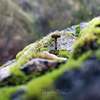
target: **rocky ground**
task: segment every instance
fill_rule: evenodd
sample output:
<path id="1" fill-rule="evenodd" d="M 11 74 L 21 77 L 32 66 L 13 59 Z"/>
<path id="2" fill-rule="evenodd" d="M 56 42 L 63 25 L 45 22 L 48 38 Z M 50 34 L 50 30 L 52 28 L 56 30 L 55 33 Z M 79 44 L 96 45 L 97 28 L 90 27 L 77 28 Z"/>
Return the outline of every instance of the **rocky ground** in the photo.
<path id="1" fill-rule="evenodd" d="M 99 73 L 100 73 L 99 69 L 100 51 L 99 46 L 100 48 L 100 40 L 99 36 L 100 30 L 100 17 L 97 17 L 92 20 L 93 21 L 81 23 L 78 25 L 76 25 L 61 31 L 56 31 L 49 34 L 45 37 L 42 39 L 31 44 L 26 47 L 16 55 L 16 57 L 14 60 L 6 62 L 5 64 L 0 67 L 0 99 L 3 100 L 52 100 L 50 99 L 57 100 L 100 100 L 99 81 L 100 83 Z M 55 34 L 59 34 L 60 36 L 61 37 L 57 39 L 57 51 L 55 48 L 55 39 L 51 36 Z"/>

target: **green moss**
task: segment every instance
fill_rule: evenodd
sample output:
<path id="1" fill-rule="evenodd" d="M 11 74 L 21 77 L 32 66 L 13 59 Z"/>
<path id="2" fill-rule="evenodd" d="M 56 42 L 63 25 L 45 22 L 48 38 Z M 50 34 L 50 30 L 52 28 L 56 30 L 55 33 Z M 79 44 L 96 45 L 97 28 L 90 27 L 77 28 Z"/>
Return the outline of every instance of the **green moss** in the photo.
<path id="1" fill-rule="evenodd" d="M 100 28 L 93 28 L 92 30 L 95 35 L 100 37 Z"/>
<path id="2" fill-rule="evenodd" d="M 27 78 L 23 72 L 18 70 L 17 69 L 13 76 L 9 79 L 9 83 L 13 85 L 16 85 L 23 84 L 27 81 L 26 77 Z"/>
<path id="3" fill-rule="evenodd" d="M 77 37 L 79 35 L 80 31 L 80 25 L 77 25 L 76 27 L 76 31 Z"/>
<path id="4" fill-rule="evenodd" d="M 95 51 L 99 46 L 97 43 L 97 38 L 93 37 L 87 37 L 89 38 L 84 38 L 78 41 L 78 43 L 76 47 L 74 45 L 74 50 L 71 54 L 71 58 L 76 59 L 77 59 L 84 54 L 90 50 Z M 94 46 L 94 44 L 95 44 L 95 45 Z"/>
<path id="5" fill-rule="evenodd" d="M 21 51 L 16 55 L 16 59 L 17 59 L 21 56 L 23 52 Z"/>
<path id="6" fill-rule="evenodd" d="M 8 64 L 3 64 L 5 65 L 1 66 L 0 67 L 1 68 L 8 66 Z"/>
<path id="7" fill-rule="evenodd" d="M 0 100 L 10 100 L 13 93 L 22 88 L 22 86 L 19 86 L 15 87 L 6 87 L 0 88 Z M 9 91 L 9 92 L 8 93 L 8 91 Z"/>
<path id="8" fill-rule="evenodd" d="M 28 50 L 31 46 L 31 44 L 27 46 L 22 50 L 24 51 Z"/>
<path id="9" fill-rule="evenodd" d="M 40 52 L 44 51 L 48 51 L 48 48 L 40 48 Z"/>
<path id="10" fill-rule="evenodd" d="M 96 56 L 99 61 L 100 59 L 100 50 L 99 48 L 96 52 Z"/>
<path id="11" fill-rule="evenodd" d="M 99 44 L 100 46 L 100 39 L 98 39 L 97 44 Z"/>
<path id="12" fill-rule="evenodd" d="M 27 57 L 28 53 L 25 54 L 23 54 L 26 50 L 28 50 L 28 52 L 31 52 L 30 56 L 34 54 L 34 52 L 40 52 L 41 51 L 41 49 L 43 50 L 42 48 L 45 48 L 46 51 L 46 47 L 48 47 L 55 40 L 51 37 L 52 34 L 55 34 L 55 32 L 50 34 L 51 34 L 45 37 L 41 40 L 39 42 L 38 41 L 30 45 L 29 45 L 23 49 L 21 53 L 18 53 L 18 54 L 16 58 L 18 59 L 18 58 L 25 58 L 26 57 L 28 59 Z M 29 57 L 29 60 L 30 60 L 30 57 Z M 22 54 L 23 54 L 23 55 Z"/>
<path id="13" fill-rule="evenodd" d="M 79 39 L 71 34 L 72 33 L 65 32 L 65 33 L 69 35 L 74 39 Z"/>
<path id="14" fill-rule="evenodd" d="M 71 33 L 69 34 L 74 35 L 74 33 Z"/>
<path id="15" fill-rule="evenodd" d="M 69 58 L 70 54 L 69 51 L 59 51 L 59 54 L 56 56 L 60 57 Z"/>
<path id="16" fill-rule="evenodd" d="M 80 61 L 84 61 L 90 57 L 93 52 L 94 51 L 90 50 L 88 51 L 80 57 L 77 59 Z"/>
<path id="17" fill-rule="evenodd" d="M 90 22 L 88 26 L 83 29 L 82 30 L 79 35 L 78 41 L 75 43 L 74 48 L 73 46 L 74 51 L 71 55 L 72 58 L 76 59 L 82 55 L 82 54 L 86 52 L 90 49 L 93 50 L 94 52 L 99 46 L 99 40 L 98 40 L 100 37 L 99 33 L 100 34 L 99 30 L 100 28 L 96 26 L 100 25 L 100 18 L 98 17 L 99 18 L 95 18 L 91 21 Z M 89 49 L 85 49 L 86 47 L 87 44 L 87 48 L 89 48 Z M 91 47 L 91 45 L 95 46 L 93 47 Z M 96 45 L 92 45 L 94 44 L 96 44 Z"/>
<path id="18" fill-rule="evenodd" d="M 95 34 L 96 31 L 99 35 L 98 31 L 99 33 L 98 29 L 100 28 L 96 26 L 100 25 L 100 18 L 99 17 L 95 18 L 91 21 L 90 22 L 87 27 L 83 28 L 81 32 L 80 33 L 80 38 L 81 36 L 80 40 L 82 37 L 87 37 L 85 36 Z M 88 33 L 88 34 L 87 35 L 87 33 Z"/>
<path id="19" fill-rule="evenodd" d="M 27 82 L 27 80 L 29 80 L 34 77 L 37 77 L 37 73 L 27 76 L 21 71 L 19 70 L 25 63 L 29 61 L 28 59 L 31 57 L 32 58 L 44 58 L 44 56 L 41 51 L 39 54 L 39 52 L 35 53 L 31 52 L 33 53 L 29 52 L 27 52 L 29 53 L 25 55 L 25 54 L 21 56 L 22 57 L 18 59 L 18 61 L 13 64 L 13 67 L 11 67 L 10 72 L 10 74 L 13 76 L 8 80 L 6 81 L 14 85 L 23 84 Z M 56 59 L 54 60 L 58 60 L 60 59 Z M 41 71 L 40 73 L 42 73 Z M 6 82 L 5 84 L 7 84 Z M 2 84 L 1 85 L 2 87 Z"/>

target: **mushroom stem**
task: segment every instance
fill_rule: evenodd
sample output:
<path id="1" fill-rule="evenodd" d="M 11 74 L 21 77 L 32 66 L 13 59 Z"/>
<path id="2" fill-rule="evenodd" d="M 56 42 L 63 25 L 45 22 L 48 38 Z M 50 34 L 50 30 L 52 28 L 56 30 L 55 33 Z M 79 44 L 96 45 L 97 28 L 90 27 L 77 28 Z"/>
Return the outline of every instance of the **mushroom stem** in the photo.
<path id="1" fill-rule="evenodd" d="M 60 38 L 62 36 L 59 34 L 53 34 L 51 37 L 55 39 L 55 50 L 57 50 L 57 38 Z"/>
<path id="2" fill-rule="evenodd" d="M 55 50 L 57 50 L 57 38 L 55 38 Z"/>

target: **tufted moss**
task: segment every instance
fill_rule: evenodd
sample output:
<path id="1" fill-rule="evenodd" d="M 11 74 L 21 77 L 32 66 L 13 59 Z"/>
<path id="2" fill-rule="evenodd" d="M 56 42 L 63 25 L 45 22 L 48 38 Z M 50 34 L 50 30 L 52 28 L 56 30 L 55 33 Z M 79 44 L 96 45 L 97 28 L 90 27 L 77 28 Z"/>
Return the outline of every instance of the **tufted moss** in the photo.
<path id="1" fill-rule="evenodd" d="M 100 47 L 96 52 L 96 56 L 99 61 L 100 59 Z"/>
<path id="2" fill-rule="evenodd" d="M 10 100 L 13 93 L 20 89 L 22 86 L 16 86 L 16 87 L 3 87 L 3 88 L 0 88 L 0 100 Z M 7 91 L 9 91 L 8 93 Z M 9 89 L 9 90 L 8 89 Z"/>
<path id="3" fill-rule="evenodd" d="M 86 37 L 88 35 L 94 34 L 93 30 L 94 31 L 96 30 L 94 29 L 99 29 L 99 27 L 96 27 L 100 25 L 100 17 L 97 17 L 95 18 L 91 21 L 90 22 L 88 26 L 83 29 L 82 30 L 80 33 L 80 38 L 81 36 L 80 40 L 82 37 Z M 97 33 L 99 34 L 98 31 Z M 87 33 L 89 34 L 86 34 Z"/>
<path id="4" fill-rule="evenodd" d="M 98 39 L 97 41 L 97 45 L 98 43 L 100 46 L 100 39 Z"/>
<path id="5" fill-rule="evenodd" d="M 40 52 L 44 51 L 48 51 L 48 48 L 40 48 Z"/>
<path id="6" fill-rule="evenodd" d="M 31 46 L 33 44 L 31 44 L 27 46 L 22 50 L 24 51 L 28 50 Z"/>
<path id="7" fill-rule="evenodd" d="M 16 55 L 16 59 L 17 59 L 21 56 L 23 52 L 21 51 Z"/>
<path id="8" fill-rule="evenodd" d="M 74 33 L 70 33 L 70 34 L 74 36 Z"/>
<path id="9" fill-rule="evenodd" d="M 80 31 L 80 25 L 77 25 L 76 27 L 76 31 L 77 37 L 79 35 Z"/>
<path id="10" fill-rule="evenodd" d="M 20 52 L 18 53 L 16 59 L 17 57 L 17 59 L 22 57 L 23 55 L 27 55 L 27 52 L 34 52 L 32 53 L 40 51 L 40 49 L 48 47 L 50 44 L 51 43 L 53 43 L 51 42 L 55 40 L 51 37 L 52 34 L 56 34 L 54 33 L 56 32 L 52 33 L 45 37 L 39 41 L 35 41 L 37 42 L 31 44 L 26 47 Z M 22 54 L 25 52 L 26 52 L 26 54 Z"/>
<path id="11" fill-rule="evenodd" d="M 65 50 L 67 51 L 60 50 L 58 55 L 56 56 L 60 57 L 69 58 L 70 55 L 69 51 Z"/>
<path id="12" fill-rule="evenodd" d="M 79 40 L 81 41 L 77 43 L 79 44 L 76 44 L 80 46 L 77 47 L 77 46 L 74 48 L 74 52 L 71 54 L 71 58 L 77 59 L 84 54 L 89 50 L 93 50 L 93 51 L 97 49 L 99 46 L 97 42 L 97 38 L 93 37 L 88 37 L 90 38 L 84 38 L 81 40 Z"/>
<path id="13" fill-rule="evenodd" d="M 99 32 L 100 28 L 98 27 L 96 27 L 100 25 L 100 17 L 96 17 L 98 18 L 94 18 L 89 24 L 86 28 L 82 29 L 82 31 L 80 33 L 79 37 L 80 37 L 76 43 L 75 44 L 73 48 L 74 48 L 74 51 L 71 55 L 72 58 L 77 59 L 82 55 L 88 51 L 89 50 L 93 50 L 93 51 L 97 50 L 100 45 L 98 39 L 100 38 L 100 34 L 99 36 L 100 32 Z"/>
<path id="14" fill-rule="evenodd" d="M 80 57 L 77 59 L 80 61 L 84 61 L 88 59 L 91 55 L 93 52 L 94 51 L 90 50 L 88 51 Z"/>

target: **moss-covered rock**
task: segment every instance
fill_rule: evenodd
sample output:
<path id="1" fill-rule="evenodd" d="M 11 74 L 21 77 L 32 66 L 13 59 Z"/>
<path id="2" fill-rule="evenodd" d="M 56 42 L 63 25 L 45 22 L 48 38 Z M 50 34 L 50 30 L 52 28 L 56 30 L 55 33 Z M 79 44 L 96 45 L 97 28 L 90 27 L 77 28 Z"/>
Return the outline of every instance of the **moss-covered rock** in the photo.
<path id="1" fill-rule="evenodd" d="M 16 91 L 24 86 L 26 87 L 26 91 L 22 96 L 23 99 L 27 99 L 30 100 L 34 99 L 39 100 L 50 100 L 52 99 L 57 100 L 61 100 L 62 98 L 62 97 L 57 91 L 54 86 L 54 82 L 58 79 L 60 75 L 64 73 L 66 71 L 68 71 L 74 68 L 80 69 L 78 68 L 84 68 L 84 63 L 88 68 L 88 65 L 93 59 L 93 63 L 96 59 L 97 64 L 94 66 L 99 67 L 97 66 L 99 63 L 100 57 L 100 49 L 99 51 L 100 45 L 100 35 L 99 31 L 100 17 L 96 17 L 98 18 L 95 18 L 91 21 L 90 22 L 88 26 L 81 31 L 78 38 L 76 43 L 74 44 L 73 49 L 70 53 L 66 51 L 63 51 L 59 53 L 61 57 L 69 57 L 68 61 L 64 64 L 63 64 L 57 69 L 52 70 L 51 72 L 47 71 L 48 72 L 43 75 L 38 77 L 33 77 L 34 75 L 35 74 L 27 76 L 20 70 L 18 69 L 20 68 L 27 62 L 36 57 L 40 57 L 41 55 L 40 50 L 41 52 L 41 48 L 46 48 L 53 42 L 53 38 L 52 40 L 51 35 L 55 33 L 53 33 L 45 37 L 41 40 L 32 44 L 21 51 L 22 52 L 18 54 L 16 58 L 16 62 L 14 62 L 10 71 L 11 75 L 13 75 L 14 76 L 7 80 L 16 84 L 13 84 L 17 86 L 13 86 L 9 87 L 8 85 L 5 89 L 5 87 L 0 90 L 0 97 L 2 97 L 2 99 L 7 98 L 7 100 L 9 100 L 9 96 L 10 98 L 13 93 L 12 92 L 10 94 L 3 94 L 3 92 L 7 93 L 10 88 L 11 92 L 12 91 Z M 11 91 L 11 89 L 11 87 L 14 88 Z M 24 85 L 22 85 L 18 84 L 20 83 Z M 90 69 L 91 67 L 91 66 L 89 67 Z M 26 80 L 27 82 L 27 83 L 25 82 Z M 73 92 L 72 90 L 71 92 Z"/>

